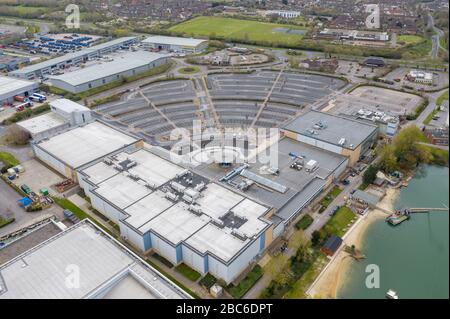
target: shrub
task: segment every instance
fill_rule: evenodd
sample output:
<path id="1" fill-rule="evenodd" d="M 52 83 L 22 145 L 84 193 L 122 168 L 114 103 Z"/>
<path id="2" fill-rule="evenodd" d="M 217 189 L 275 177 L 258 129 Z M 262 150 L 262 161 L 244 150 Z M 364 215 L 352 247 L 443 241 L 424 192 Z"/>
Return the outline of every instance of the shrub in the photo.
<path id="1" fill-rule="evenodd" d="M 295 225 L 296 228 L 299 229 L 304 230 L 308 228 L 313 222 L 314 220 L 309 214 L 305 214 Z"/>
<path id="2" fill-rule="evenodd" d="M 199 282 L 199 284 L 209 290 L 217 281 L 217 278 L 216 278 L 212 275 L 209 273 L 207 273 Z"/>

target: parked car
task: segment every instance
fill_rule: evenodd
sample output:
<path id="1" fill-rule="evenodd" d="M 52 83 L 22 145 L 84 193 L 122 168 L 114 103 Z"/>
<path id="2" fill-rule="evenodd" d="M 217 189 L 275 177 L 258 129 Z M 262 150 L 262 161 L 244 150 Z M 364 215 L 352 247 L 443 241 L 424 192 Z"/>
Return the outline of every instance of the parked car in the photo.
<path id="1" fill-rule="evenodd" d="M 22 186 L 20 187 L 23 192 L 27 194 L 30 194 L 31 193 L 31 189 L 26 184 L 22 184 L 24 185 L 20 185 Z"/>
<path id="2" fill-rule="evenodd" d="M 344 185 L 349 185 L 350 183 L 351 182 L 347 179 L 345 179 L 340 182 Z"/>
<path id="3" fill-rule="evenodd" d="M 329 216 L 333 216 L 340 208 L 340 206 L 334 206 L 332 210 L 330 211 Z"/>

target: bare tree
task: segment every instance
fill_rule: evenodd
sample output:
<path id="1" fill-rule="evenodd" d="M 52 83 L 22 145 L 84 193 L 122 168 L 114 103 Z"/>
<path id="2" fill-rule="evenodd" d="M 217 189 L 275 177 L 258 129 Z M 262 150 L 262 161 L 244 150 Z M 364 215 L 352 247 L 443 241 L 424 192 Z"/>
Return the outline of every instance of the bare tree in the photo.
<path id="1" fill-rule="evenodd" d="M 28 142 L 30 137 L 28 133 L 15 124 L 12 124 L 6 129 L 5 140 L 6 143 L 16 145 L 26 145 Z"/>

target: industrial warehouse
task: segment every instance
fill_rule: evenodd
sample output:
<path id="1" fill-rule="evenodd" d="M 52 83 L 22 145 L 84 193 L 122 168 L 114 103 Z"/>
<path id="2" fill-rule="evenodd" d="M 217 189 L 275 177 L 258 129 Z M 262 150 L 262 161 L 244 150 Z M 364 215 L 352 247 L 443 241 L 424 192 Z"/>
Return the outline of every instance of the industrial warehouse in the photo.
<path id="1" fill-rule="evenodd" d="M 131 52 L 121 55 L 113 57 L 111 61 L 79 69 L 75 71 L 56 76 L 49 76 L 51 84 L 56 87 L 72 93 L 78 93 L 116 81 L 126 77 L 130 77 L 150 70 L 168 62 L 168 56 L 156 53 L 141 51 L 136 52 Z"/>
<path id="2" fill-rule="evenodd" d="M 78 167 L 118 150 L 129 148 L 133 149 L 140 146 L 142 141 L 137 138 L 113 128 L 104 123 L 95 121 L 88 124 L 60 132 L 56 135 L 38 142 L 33 142 L 32 147 L 35 155 L 45 162 L 61 174 L 76 181 L 76 176 L 75 171 Z"/>
<path id="3" fill-rule="evenodd" d="M 340 40 L 344 40 L 367 41 L 378 41 L 382 42 L 389 41 L 389 36 L 387 32 L 367 31 L 354 30 L 336 29 L 324 29 L 317 34 L 317 38 L 333 39 Z"/>
<path id="4" fill-rule="evenodd" d="M 274 239 L 282 235 L 288 225 L 325 189 L 338 180 L 348 166 L 366 152 L 376 138 L 378 130 L 377 126 L 324 113 L 311 111 L 299 116 L 285 127 L 281 137 L 271 141 L 277 143 L 278 167 L 269 167 L 263 163 L 222 165 L 216 162 L 197 165 L 175 164 L 176 154 L 159 147 L 143 148 L 143 141 L 98 121 L 70 128 L 51 137 L 32 144 L 36 156 L 59 172 L 77 182 L 89 198 L 94 208 L 119 225 L 121 236 L 143 252 L 155 251 L 175 265 L 184 263 L 202 274 L 210 273 L 229 283 L 261 256 Z M 343 134 L 341 129 L 352 126 L 351 134 Z M 64 145 L 71 145 L 70 150 Z"/>
<path id="5" fill-rule="evenodd" d="M 191 299 L 188 295 L 131 251 L 101 230 L 86 218 L 85 220 L 69 228 L 51 220 L 45 227 L 53 226 L 57 234 L 23 253 L 16 256 L 0 266 L 0 299 L 126 299 L 130 298 L 161 299 Z M 39 229 L 18 239 L 5 247 L 5 254 L 9 255 L 20 246 L 22 241 L 38 235 Z M 68 282 L 68 275 L 77 271 L 82 277 L 77 286 L 75 281 L 72 287 Z"/>
<path id="6" fill-rule="evenodd" d="M 14 96 L 18 95 L 27 97 L 32 95 L 34 92 L 38 90 L 38 84 L 33 82 L 6 77 L 0 76 L 0 105 L 14 102 Z"/>
<path id="7" fill-rule="evenodd" d="M 143 48 L 150 49 L 167 51 L 188 54 L 193 54 L 203 52 L 207 47 L 208 40 L 198 39 L 177 37 L 161 36 L 151 36 L 141 42 L 143 47 Z"/>
<path id="8" fill-rule="evenodd" d="M 354 165 L 359 159 L 375 142 L 378 134 L 378 126 L 365 123 L 361 121 L 321 112 L 314 111 L 310 111 L 292 120 L 282 127 L 282 131 L 284 135 L 307 144 L 339 154 L 343 155 L 349 158 L 349 166 Z"/>
<path id="9" fill-rule="evenodd" d="M 115 51 L 121 48 L 127 47 L 136 43 L 137 39 L 136 37 L 125 37 L 116 39 L 84 49 L 74 53 L 71 53 L 52 59 L 39 63 L 25 67 L 21 69 L 10 72 L 9 75 L 23 79 L 31 80 L 43 77 L 71 65 L 75 65 L 104 55 Z"/>
<path id="10" fill-rule="evenodd" d="M 183 262 L 203 274 L 210 273 L 228 283 L 236 278 L 272 240 L 271 222 L 267 219 L 271 213 L 271 208 L 224 187 L 171 162 L 145 149 L 132 152 L 120 152 L 80 169 L 78 173 L 80 186 L 91 199 L 92 205 L 103 214 L 120 225 L 121 235 L 145 253 L 152 249 L 174 264 Z"/>
<path id="11" fill-rule="evenodd" d="M 91 110 L 79 104 L 66 99 L 61 99 L 50 102 L 51 112 L 18 123 L 19 126 L 29 133 L 32 138 L 32 148 L 36 156 L 45 162 L 54 169 L 66 177 L 76 180 L 75 169 L 79 167 L 118 150 L 142 147 L 142 140 L 128 133 L 115 129 L 100 121 L 93 120 L 91 116 Z M 67 145 L 72 146 L 67 149 Z"/>
<path id="12" fill-rule="evenodd" d="M 86 124 L 92 121 L 91 110 L 77 103 L 67 99 L 59 99 L 51 101 L 49 104 L 52 111 L 17 123 L 19 127 L 20 127 L 29 133 L 34 142 L 38 142 L 43 139 L 48 138 L 63 130 L 73 126 Z"/>

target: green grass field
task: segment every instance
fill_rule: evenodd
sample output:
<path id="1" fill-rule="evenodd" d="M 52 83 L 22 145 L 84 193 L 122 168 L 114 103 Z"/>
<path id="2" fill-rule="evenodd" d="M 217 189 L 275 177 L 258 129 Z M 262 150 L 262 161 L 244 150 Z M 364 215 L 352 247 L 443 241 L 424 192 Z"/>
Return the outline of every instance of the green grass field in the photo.
<path id="1" fill-rule="evenodd" d="M 188 279 L 194 282 L 198 280 L 201 276 L 201 274 L 196 271 L 185 264 L 183 263 L 182 263 L 175 267 L 175 269 L 176 271 L 184 276 Z"/>
<path id="2" fill-rule="evenodd" d="M 7 152 L 0 152 L 0 164 L 2 163 L 6 166 L 10 167 L 15 166 L 19 164 L 19 161 L 11 154 Z"/>
<path id="3" fill-rule="evenodd" d="M 230 295 L 232 295 L 235 299 L 239 299 L 243 297 L 255 284 L 263 275 L 263 270 L 260 265 L 255 265 L 254 267 L 247 275 L 243 280 L 241 280 L 237 286 L 235 286 L 231 284 L 230 285 L 226 287 L 226 289 Z"/>
<path id="4" fill-rule="evenodd" d="M 329 192 L 322 200 L 321 202 L 320 202 L 323 207 L 328 207 L 331 203 L 342 191 L 342 189 L 338 186 L 334 186 Z"/>
<path id="5" fill-rule="evenodd" d="M 185 67 L 178 69 L 178 72 L 182 74 L 192 74 L 197 73 L 201 70 L 197 67 Z"/>
<path id="6" fill-rule="evenodd" d="M 446 90 L 444 93 L 439 96 L 436 100 L 436 105 L 441 106 L 445 100 L 449 100 L 449 90 Z"/>
<path id="7" fill-rule="evenodd" d="M 305 214 L 295 225 L 296 228 L 298 229 L 305 230 L 312 224 L 314 220 L 309 214 Z"/>
<path id="8" fill-rule="evenodd" d="M 304 30 L 306 31 L 304 27 L 289 25 L 237 19 L 217 17 L 199 17 L 174 26 L 169 29 L 170 31 L 196 37 L 201 36 L 205 37 L 220 38 L 230 41 L 257 42 L 270 44 L 291 45 L 295 45 L 303 36 L 300 34 L 295 34 L 283 32 L 275 32 L 274 29 L 279 28 L 286 28 L 292 30 Z"/>
<path id="9" fill-rule="evenodd" d="M 416 35 L 398 35 L 397 37 L 397 41 L 400 42 L 404 42 L 406 45 L 411 44 L 416 44 L 424 40 L 424 38 L 420 36 Z"/>
<path id="10" fill-rule="evenodd" d="M 342 237 L 345 234 L 347 226 L 356 216 L 354 212 L 352 210 L 345 206 L 343 206 L 333 215 L 324 227 L 328 228 L 332 234 Z"/>

